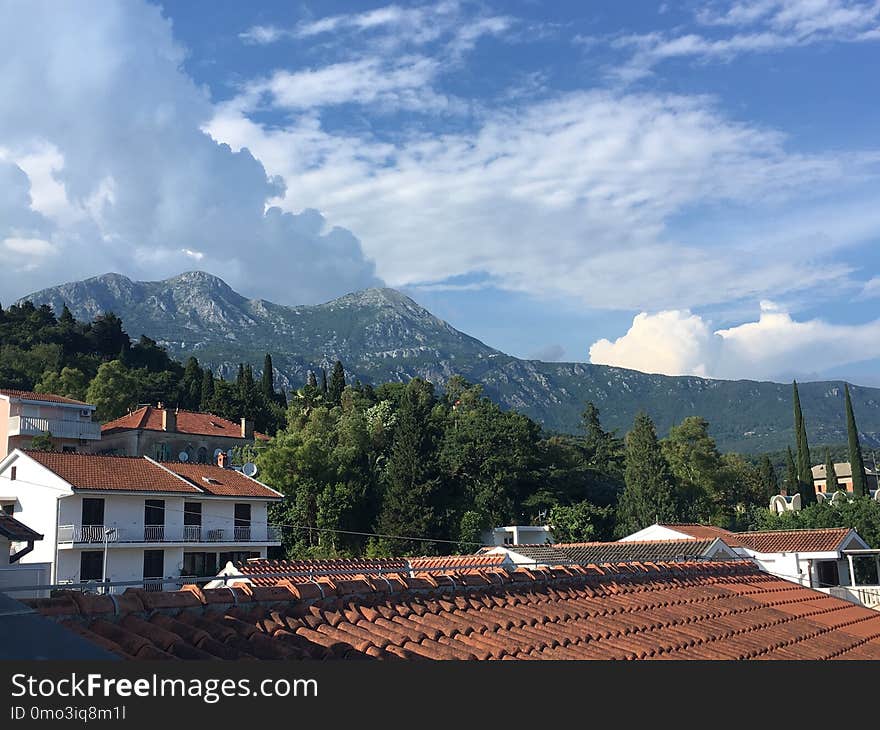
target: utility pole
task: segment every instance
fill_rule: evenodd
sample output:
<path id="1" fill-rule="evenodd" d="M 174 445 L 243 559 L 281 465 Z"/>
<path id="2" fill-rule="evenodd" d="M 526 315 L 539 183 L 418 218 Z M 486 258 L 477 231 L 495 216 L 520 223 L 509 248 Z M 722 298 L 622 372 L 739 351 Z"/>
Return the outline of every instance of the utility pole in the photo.
<path id="1" fill-rule="evenodd" d="M 106 582 L 108 581 L 107 569 L 108 563 L 108 543 L 110 535 L 116 533 L 116 528 L 104 528 L 103 535 L 104 551 L 103 558 L 102 581 L 105 584 L 102 592 L 106 594 L 109 592 Z"/>

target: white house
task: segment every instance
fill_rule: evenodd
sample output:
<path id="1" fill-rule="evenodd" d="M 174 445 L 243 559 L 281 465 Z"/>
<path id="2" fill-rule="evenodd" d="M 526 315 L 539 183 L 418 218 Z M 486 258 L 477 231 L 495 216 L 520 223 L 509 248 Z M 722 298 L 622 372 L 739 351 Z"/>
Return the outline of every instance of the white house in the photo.
<path id="1" fill-rule="evenodd" d="M 538 544 L 552 543 L 554 539 L 549 526 L 517 525 L 511 526 L 498 527 L 491 530 L 484 531 L 481 537 L 482 544 L 501 546 L 505 545 Z"/>
<path id="2" fill-rule="evenodd" d="M 15 450 L 0 462 L 0 493 L 5 501 L 1 505 L 45 537 L 21 562 L 43 562 L 51 564 L 51 583 L 102 581 L 144 581 L 147 587 L 161 587 L 162 582 L 150 579 L 216 575 L 218 566 L 252 557 L 266 557 L 268 547 L 280 545 L 280 531 L 268 524 L 267 505 L 281 500 L 283 495 L 236 470 L 215 465 L 184 463 L 159 463 L 145 457 L 123 457 Z"/>
<path id="3" fill-rule="evenodd" d="M 869 605 L 880 603 L 880 587 L 857 585 L 856 560 L 872 560 L 880 576 L 880 551 L 870 549 L 866 542 L 851 528 L 804 529 L 798 530 L 734 532 L 716 526 L 693 524 L 654 524 L 621 539 L 622 541 L 669 540 L 720 538 L 737 553 L 754 561 L 761 569 L 778 577 Z"/>

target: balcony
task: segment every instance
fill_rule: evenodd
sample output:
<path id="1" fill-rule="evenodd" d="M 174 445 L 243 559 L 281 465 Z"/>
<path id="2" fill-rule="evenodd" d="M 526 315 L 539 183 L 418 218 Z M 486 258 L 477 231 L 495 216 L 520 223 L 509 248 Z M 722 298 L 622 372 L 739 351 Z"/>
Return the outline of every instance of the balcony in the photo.
<path id="1" fill-rule="evenodd" d="M 196 525 L 174 526 L 149 525 L 139 528 L 133 526 L 119 527 L 112 525 L 63 525 L 58 527 L 57 539 L 60 547 L 80 547 L 84 545 L 103 545 L 107 531 L 106 541 L 110 545 L 128 545 L 166 543 L 191 543 L 260 544 L 281 542 L 281 529 L 273 525 L 258 525 L 238 526 L 227 528 L 206 528 Z"/>
<path id="2" fill-rule="evenodd" d="M 99 440 L 101 436 L 100 424 L 85 420 L 71 420 L 51 419 L 26 416 L 11 416 L 8 420 L 8 436 L 36 436 L 48 432 L 55 438 L 93 440 Z"/>

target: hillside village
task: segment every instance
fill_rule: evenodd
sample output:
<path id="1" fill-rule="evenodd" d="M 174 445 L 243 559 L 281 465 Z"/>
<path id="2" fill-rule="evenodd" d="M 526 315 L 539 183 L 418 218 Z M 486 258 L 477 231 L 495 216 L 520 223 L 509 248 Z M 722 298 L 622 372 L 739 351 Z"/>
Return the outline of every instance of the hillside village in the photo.
<path id="1" fill-rule="evenodd" d="M 441 393 L 423 379 L 373 385 L 349 380 L 342 363 L 308 376 L 298 389 L 276 390 L 271 355 L 258 377 L 244 364 L 232 383 L 217 377 L 192 358 L 182 366 L 147 337 L 131 344 L 119 318 L 104 314 L 89 325 L 22 304 L 3 313 L 20 338 L 27 327 L 56 346 L 59 359 L 28 389 L 0 387 L 0 590 L 21 609 L 56 624 L 107 656 L 147 658 L 750 658 L 880 658 L 880 494 L 877 470 L 863 456 L 853 403 L 845 390 L 848 445 L 810 449 L 797 383 L 792 387 L 795 442 L 778 468 L 770 458 L 719 452 L 702 417 L 687 417 L 661 439 L 649 414 L 640 413 L 624 438 L 603 428 L 598 408 L 586 403 L 579 435 L 548 434 L 522 413 L 500 409 L 474 385 L 454 376 Z M 673 599 L 677 612 L 661 610 Z M 161 399 L 140 402 L 146 392 Z"/>

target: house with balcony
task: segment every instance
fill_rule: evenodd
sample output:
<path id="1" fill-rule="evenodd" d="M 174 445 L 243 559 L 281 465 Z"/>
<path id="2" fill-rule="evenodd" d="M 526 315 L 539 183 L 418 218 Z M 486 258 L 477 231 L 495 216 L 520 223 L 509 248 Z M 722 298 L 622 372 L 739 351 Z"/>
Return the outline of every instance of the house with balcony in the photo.
<path id="1" fill-rule="evenodd" d="M 0 492 L 12 505 L 15 515 L 45 537 L 21 562 L 45 562 L 51 565 L 51 583 L 79 583 L 109 581 L 139 581 L 149 588 L 175 587 L 181 578 L 212 576 L 227 563 L 267 556 L 269 547 L 281 545 L 281 532 L 268 522 L 268 506 L 283 499 L 281 494 L 253 478 L 224 465 L 169 462 L 163 464 L 147 457 L 129 457 L 16 449 L 0 462 Z"/>
<path id="2" fill-rule="evenodd" d="M 57 451 L 88 451 L 90 445 L 101 440 L 101 426 L 94 419 L 95 406 L 58 395 L 6 389 L 0 389 L 0 460 L 16 448 L 28 448 L 36 436 L 49 434 Z"/>
<path id="3" fill-rule="evenodd" d="M 182 461 L 206 464 L 215 463 L 220 452 L 225 452 L 231 456 L 232 449 L 269 438 L 263 434 L 255 433 L 251 419 L 243 418 L 237 423 L 213 414 L 170 408 L 160 402 L 157 406 L 145 405 L 119 418 L 104 424 L 101 428 L 101 441 L 92 448 L 93 453 L 133 456 L 146 456 L 161 462 L 172 461 Z"/>

